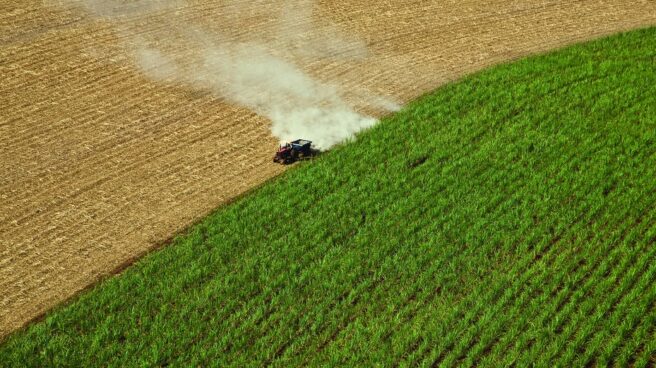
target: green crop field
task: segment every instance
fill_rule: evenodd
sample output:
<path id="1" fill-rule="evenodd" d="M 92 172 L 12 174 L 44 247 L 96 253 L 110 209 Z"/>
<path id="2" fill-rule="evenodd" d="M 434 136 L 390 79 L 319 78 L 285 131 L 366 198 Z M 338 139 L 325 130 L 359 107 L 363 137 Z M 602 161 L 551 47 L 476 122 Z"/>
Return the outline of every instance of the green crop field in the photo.
<path id="1" fill-rule="evenodd" d="M 160 365 L 193 366 L 408 366 L 565 366 L 654 366 L 656 362 L 656 28 L 627 33 L 494 68 L 449 85 L 419 99 L 346 144 L 297 167 L 229 206 L 221 208 L 163 250 L 153 253 L 117 277 L 111 278 L 0 344 L 0 366 L 147 366 Z"/>

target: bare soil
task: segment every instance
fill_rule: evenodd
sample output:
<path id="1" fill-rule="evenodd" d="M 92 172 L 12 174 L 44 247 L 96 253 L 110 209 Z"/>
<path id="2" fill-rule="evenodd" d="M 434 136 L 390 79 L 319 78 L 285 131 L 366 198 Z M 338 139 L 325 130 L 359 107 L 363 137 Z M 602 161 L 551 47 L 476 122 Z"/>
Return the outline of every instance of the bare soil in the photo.
<path id="1" fill-rule="evenodd" d="M 126 55 L 124 37 L 111 22 L 91 15 L 84 7 L 33 0 L 0 0 L 0 271 L 0 338 L 42 315 L 46 311 L 155 248 L 217 207 L 285 170 L 270 160 L 278 141 L 269 134 L 269 122 L 245 108 L 235 106 L 211 94 L 147 79 Z M 319 79 L 338 82 L 346 91 L 364 88 L 406 102 L 449 81 L 493 64 L 620 31 L 656 24 L 656 2 L 652 0 L 436 0 L 321 0 L 313 17 L 326 20 L 365 41 L 370 55 L 359 62 L 333 60 L 302 65 L 306 71 Z M 231 12 L 224 1 L 198 1 L 181 5 L 175 15 L 211 28 L 216 18 Z M 234 26 L 231 36 L 236 37 L 266 26 L 266 18 L 253 17 L 249 23 Z M 258 2 L 258 7 L 276 8 L 278 1 Z M 145 34 L 157 27 L 152 24 L 142 29 Z"/>

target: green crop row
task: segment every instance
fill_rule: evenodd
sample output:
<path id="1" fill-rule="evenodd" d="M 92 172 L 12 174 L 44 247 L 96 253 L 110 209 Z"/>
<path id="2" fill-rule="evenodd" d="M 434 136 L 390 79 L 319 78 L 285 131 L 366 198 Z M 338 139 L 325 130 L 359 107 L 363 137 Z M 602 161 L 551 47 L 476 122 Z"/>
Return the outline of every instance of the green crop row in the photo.
<path id="1" fill-rule="evenodd" d="M 544 366 L 654 366 L 656 359 L 656 62 L 656 27 L 622 34 L 497 67 L 445 86 L 415 101 L 350 142 L 298 166 L 244 198 L 217 211 L 162 250 L 149 255 L 122 274 L 105 281 L 72 302 L 51 312 L 44 320 L 8 338 L 0 347 L 0 366 L 265 366 Z"/>

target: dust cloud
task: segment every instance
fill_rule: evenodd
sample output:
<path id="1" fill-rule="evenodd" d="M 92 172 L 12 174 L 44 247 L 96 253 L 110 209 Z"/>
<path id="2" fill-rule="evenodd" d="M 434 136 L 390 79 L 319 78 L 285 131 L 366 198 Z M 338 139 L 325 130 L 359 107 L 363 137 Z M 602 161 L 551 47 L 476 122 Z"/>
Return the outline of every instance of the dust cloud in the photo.
<path id="1" fill-rule="evenodd" d="M 377 119 L 360 112 L 365 110 L 391 111 L 398 110 L 400 105 L 389 99 L 366 91 L 348 92 L 358 96 L 359 105 L 347 102 L 338 82 L 319 79 L 306 71 L 308 66 L 318 62 L 357 62 L 369 57 L 365 43 L 335 25 L 314 17 L 315 3 L 309 0 L 281 1 L 247 1 L 231 0 L 220 2 L 214 14 L 207 14 L 202 18 L 211 20 L 203 24 L 189 17 L 193 10 L 193 3 L 180 0 L 153 1 L 139 0 L 76 0 L 77 4 L 84 6 L 93 15 L 111 23 L 116 29 L 135 62 L 148 77 L 162 82 L 188 85 L 197 89 L 207 90 L 222 98 L 246 107 L 271 120 L 271 133 L 282 141 L 303 138 L 312 140 L 318 149 L 326 149 L 377 123 Z"/>

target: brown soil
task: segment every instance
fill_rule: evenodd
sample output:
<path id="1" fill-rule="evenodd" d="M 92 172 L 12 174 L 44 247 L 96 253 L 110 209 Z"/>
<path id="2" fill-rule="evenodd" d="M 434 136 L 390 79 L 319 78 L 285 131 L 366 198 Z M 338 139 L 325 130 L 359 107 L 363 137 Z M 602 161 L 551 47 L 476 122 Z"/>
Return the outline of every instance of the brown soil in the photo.
<path id="1" fill-rule="evenodd" d="M 0 339 L 76 293 L 148 252 L 216 207 L 283 171 L 283 167 L 270 163 L 277 140 L 269 135 L 268 122 L 246 109 L 235 106 L 204 92 L 148 80 L 125 55 L 121 33 L 108 21 L 92 16 L 82 7 L 34 0 L 0 0 L 0 251 Z M 328 20 L 364 40 L 371 56 L 354 64 L 337 60 L 304 65 L 305 70 L 319 78 L 339 82 L 345 90 L 365 89 L 406 101 L 455 78 L 490 65 L 583 40 L 656 23 L 656 2 L 649 0 L 450 0 L 436 1 L 414 0 L 319 0 L 315 17 Z M 176 15 L 212 28 L 213 15 L 222 14 L 225 1 L 197 1 L 191 1 Z M 234 37 L 264 24 L 265 19 L 234 27 Z"/>

